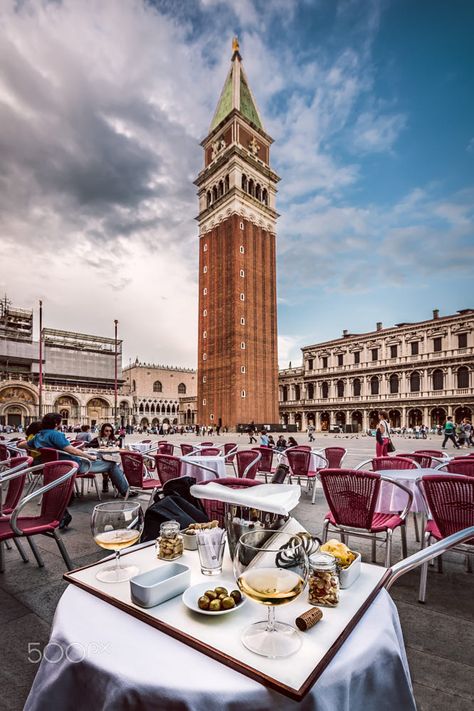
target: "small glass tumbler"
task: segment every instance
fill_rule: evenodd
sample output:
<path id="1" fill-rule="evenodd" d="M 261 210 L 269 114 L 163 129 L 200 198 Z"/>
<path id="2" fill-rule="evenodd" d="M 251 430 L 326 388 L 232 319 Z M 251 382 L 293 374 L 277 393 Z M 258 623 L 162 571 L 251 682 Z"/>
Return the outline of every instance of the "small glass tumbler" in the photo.
<path id="1" fill-rule="evenodd" d="M 212 541 L 210 535 L 205 535 L 199 531 L 196 536 L 197 540 L 197 547 L 200 559 L 201 571 L 202 575 L 216 575 L 221 574 L 222 570 L 223 558 L 225 547 L 225 542 L 224 533 L 220 541 L 216 540 L 216 536 Z"/>

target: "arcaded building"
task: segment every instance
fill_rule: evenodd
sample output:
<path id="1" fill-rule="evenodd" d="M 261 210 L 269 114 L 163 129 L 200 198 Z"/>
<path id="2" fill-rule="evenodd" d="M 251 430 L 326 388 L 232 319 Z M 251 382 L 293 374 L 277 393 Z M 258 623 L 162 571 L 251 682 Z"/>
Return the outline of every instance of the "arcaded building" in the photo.
<path id="1" fill-rule="evenodd" d="M 379 410 L 387 410 L 392 427 L 436 426 L 444 423 L 448 415 L 459 421 L 464 417 L 472 418 L 474 407 L 474 309 L 465 309 L 448 316 L 440 316 L 438 310 L 434 310 L 431 320 L 413 323 L 402 323 L 386 328 L 379 322 L 373 332 L 357 334 L 344 331 L 342 337 L 302 348 L 303 366 L 280 370 L 279 379 L 280 417 L 283 424 L 295 424 L 302 430 L 313 424 L 317 430 L 326 431 L 337 424 L 351 431 L 364 431 L 375 426 Z"/>
<path id="2" fill-rule="evenodd" d="M 127 389 L 132 397 L 132 423 L 144 427 L 166 425 L 189 425 L 194 424 L 197 373 L 193 369 L 147 363 L 142 363 L 137 360 L 123 369 L 123 375 Z"/>
<path id="3" fill-rule="evenodd" d="M 204 167 L 196 181 L 199 199 L 199 308 L 197 420 L 199 424 L 227 427 L 231 430 L 244 423 L 278 423 L 278 383 L 275 242 L 277 212 L 275 208 L 276 186 L 279 179 L 270 166 L 271 137 L 267 134 L 243 68 L 238 43 L 234 40 L 231 64 L 208 134 L 202 144 L 204 151 Z"/>

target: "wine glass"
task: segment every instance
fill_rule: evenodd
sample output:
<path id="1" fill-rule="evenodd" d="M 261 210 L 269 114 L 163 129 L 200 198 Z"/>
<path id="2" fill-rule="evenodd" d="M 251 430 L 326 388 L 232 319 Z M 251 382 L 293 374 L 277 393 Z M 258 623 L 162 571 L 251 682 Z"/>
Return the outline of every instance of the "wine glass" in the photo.
<path id="1" fill-rule="evenodd" d="M 140 504 L 123 500 L 122 502 L 109 502 L 96 505 L 92 514 L 91 527 L 95 542 L 101 547 L 109 551 L 115 551 L 115 565 L 102 568 L 96 575 L 97 579 L 103 582 L 113 583 L 127 581 L 139 572 L 139 568 L 133 565 L 121 566 L 120 561 L 120 550 L 133 545 L 139 541 L 144 523 L 144 515 Z"/>
<path id="2" fill-rule="evenodd" d="M 297 652 L 302 643 L 300 633 L 291 625 L 275 620 L 275 607 L 293 602 L 303 591 L 307 583 L 309 567 L 307 554 L 302 539 L 297 536 L 268 530 L 259 529 L 245 533 L 240 537 L 235 553 L 233 565 L 238 587 L 244 595 L 268 608 L 268 620 L 254 623 L 244 630 L 241 640 L 246 647 L 256 653 L 269 658 L 285 657 Z"/>

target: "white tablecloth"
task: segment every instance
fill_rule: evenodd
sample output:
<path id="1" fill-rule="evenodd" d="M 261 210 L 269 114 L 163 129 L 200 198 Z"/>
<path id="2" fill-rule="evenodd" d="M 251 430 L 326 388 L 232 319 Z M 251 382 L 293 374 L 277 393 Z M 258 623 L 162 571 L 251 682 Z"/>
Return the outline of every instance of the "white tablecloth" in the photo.
<path id="1" fill-rule="evenodd" d="M 140 453 L 147 453 L 151 448 L 153 444 L 154 443 L 136 443 L 129 445 L 129 447 L 132 451 L 136 451 Z"/>
<path id="2" fill-rule="evenodd" d="M 297 703 L 195 651 L 189 647 L 71 585 L 62 596 L 56 611 L 51 637 L 25 706 L 25 711 L 77 710 L 84 709 L 107 711 L 142 711 L 154 709 L 170 711 L 232 711 L 236 709 L 268 711 L 415 711 L 415 706 L 397 610 L 388 593 L 382 590 L 305 699 Z"/>
<path id="3" fill-rule="evenodd" d="M 226 477 L 225 458 L 222 456 L 191 456 L 187 456 L 181 457 L 182 465 L 182 476 L 187 476 L 194 477 L 198 482 L 210 480 L 215 478 L 212 473 L 197 466 L 194 464 L 202 464 L 215 472 L 218 478 Z"/>
<path id="4" fill-rule="evenodd" d="M 415 512 L 428 513 L 424 500 L 416 484 L 416 480 L 425 474 L 446 475 L 446 472 L 441 472 L 437 470 L 428 468 L 425 469 L 420 468 L 416 469 L 404 470 L 380 470 L 379 472 L 382 476 L 396 480 L 408 488 L 413 492 L 414 496 L 410 511 Z M 376 506 L 376 511 L 382 513 L 395 513 L 403 510 L 407 502 L 407 494 L 401 489 L 386 482 L 382 481 Z"/>

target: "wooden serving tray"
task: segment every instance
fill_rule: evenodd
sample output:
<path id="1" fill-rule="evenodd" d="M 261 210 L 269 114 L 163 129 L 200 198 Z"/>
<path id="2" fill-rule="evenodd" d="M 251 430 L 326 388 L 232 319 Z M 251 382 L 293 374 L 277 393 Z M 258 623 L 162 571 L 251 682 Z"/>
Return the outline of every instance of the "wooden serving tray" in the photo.
<path id="1" fill-rule="evenodd" d="M 339 605 L 334 608 L 323 608 L 323 619 L 314 627 L 303 634 L 303 645 L 295 655 L 282 659 L 267 659 L 247 650 L 240 641 L 241 632 L 253 622 L 266 619 L 266 608 L 248 599 L 246 605 L 230 614 L 215 617 L 200 615 L 187 609 L 179 596 L 153 608 L 144 609 L 132 604 L 129 582 L 112 584 L 102 583 L 95 576 L 98 569 L 112 563 L 109 559 L 64 574 L 64 579 L 127 613 L 239 672 L 297 701 L 305 696 L 346 639 L 382 587 L 390 572 L 385 568 L 363 563 L 359 579 L 348 590 L 342 590 Z M 202 576 L 197 551 L 185 551 L 179 562 L 189 566 L 191 571 L 191 585 L 208 580 L 210 588 L 216 587 L 221 579 L 233 580 L 232 564 L 226 552 L 222 576 Z M 154 542 L 121 554 L 144 572 L 165 564 L 156 557 Z M 277 608 L 277 620 L 293 624 L 297 616 L 311 607 L 307 600 L 306 590 L 294 603 Z M 285 528 L 285 532 L 295 533 L 303 529 L 293 518 Z"/>

